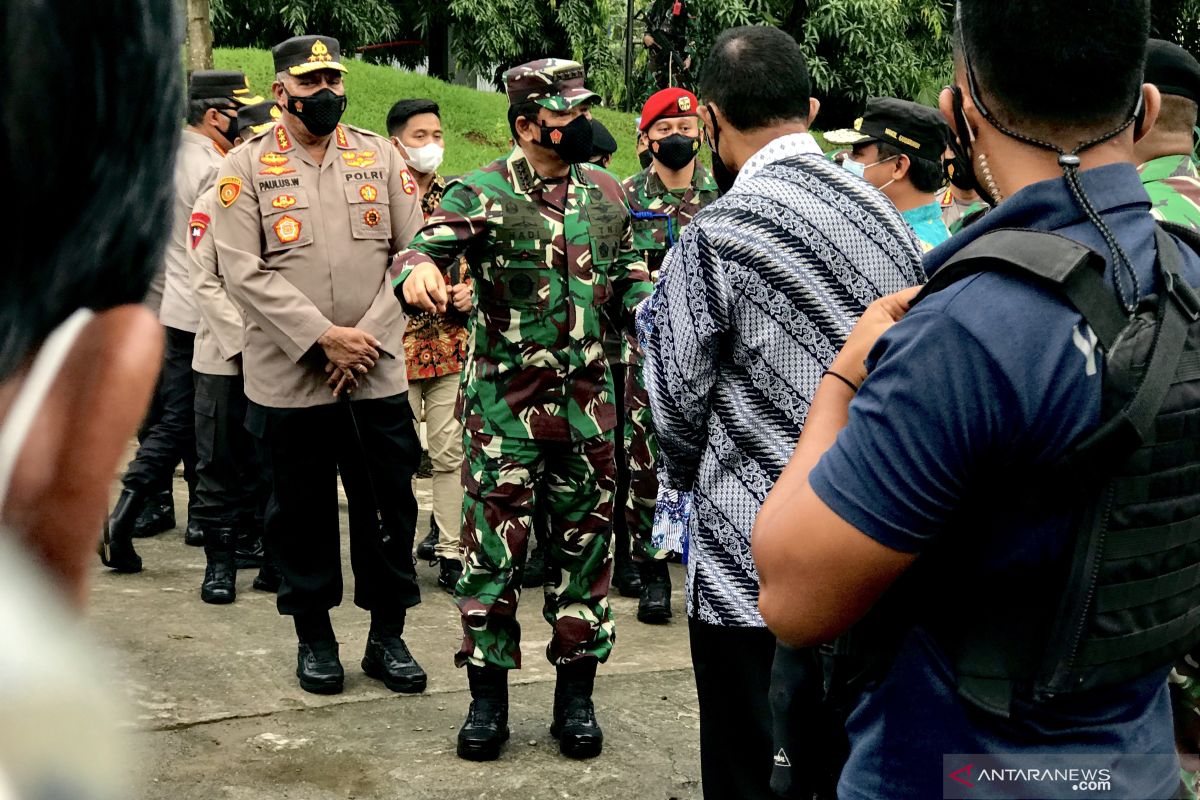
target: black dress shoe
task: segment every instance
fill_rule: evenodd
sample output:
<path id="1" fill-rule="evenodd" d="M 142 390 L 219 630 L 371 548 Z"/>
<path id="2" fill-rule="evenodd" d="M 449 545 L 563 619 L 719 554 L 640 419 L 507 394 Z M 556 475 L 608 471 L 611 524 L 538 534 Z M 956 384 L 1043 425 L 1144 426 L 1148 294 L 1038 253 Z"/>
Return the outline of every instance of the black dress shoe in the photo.
<path id="1" fill-rule="evenodd" d="M 392 691 L 402 693 L 419 693 L 425 690 L 427 683 L 427 675 L 413 657 L 400 635 L 371 632 L 369 635 L 365 654 L 362 661 L 362 669 L 369 676 L 380 680 Z"/>
<path id="2" fill-rule="evenodd" d="M 277 593 L 281 584 L 281 576 L 277 569 L 268 558 L 259 569 L 258 573 L 253 581 L 253 588 L 257 590 L 273 593 Z"/>
<path id="3" fill-rule="evenodd" d="M 201 590 L 201 599 L 207 604 L 226 604 L 234 602 L 236 595 L 236 571 L 235 561 L 236 531 L 231 528 L 214 528 L 207 529 L 205 546 L 206 568 Z"/>
<path id="4" fill-rule="evenodd" d="M 199 522 L 195 521 L 190 516 L 185 530 L 184 541 L 186 545 L 200 547 L 204 545 L 205 540 L 204 531 Z"/>
<path id="5" fill-rule="evenodd" d="M 134 523 L 132 534 L 133 538 L 146 538 L 171 530 L 176 527 L 176 522 L 173 497 L 169 490 L 155 495 L 148 496 L 141 512 Z"/>
<path id="6" fill-rule="evenodd" d="M 463 573 L 463 564 L 457 559 L 453 559 L 441 558 L 440 563 L 439 575 L 437 582 L 439 586 L 449 593 L 453 595 L 457 584 Z"/>
<path id="7" fill-rule="evenodd" d="M 596 718 L 592 697 L 597 661 L 589 658 L 559 668 L 555 693 L 554 716 L 550 731 L 551 735 L 559 741 L 560 752 L 567 757 L 575 759 L 587 759 L 601 755 L 603 744 L 603 733 Z"/>
<path id="8" fill-rule="evenodd" d="M 430 531 L 426 536 L 417 546 L 416 551 L 416 555 L 418 559 L 425 561 L 432 565 L 437 563 L 436 549 L 439 539 L 439 530 L 434 520 L 431 515 L 430 524 Z"/>
<path id="9" fill-rule="evenodd" d="M 643 581 L 637 614 L 638 621 L 647 624 L 665 624 L 672 618 L 671 601 L 671 583 L 666 563 L 662 561 L 647 561 L 642 564 L 642 577 Z"/>
<path id="10" fill-rule="evenodd" d="M 142 560 L 135 551 L 132 540 L 132 530 L 145 502 L 143 496 L 129 489 L 123 489 L 111 515 L 105 522 L 102 538 L 99 547 L 99 552 L 102 563 L 120 573 L 136 573 L 142 571 Z"/>
<path id="11" fill-rule="evenodd" d="M 310 643 L 300 642 L 298 646 L 297 665 L 296 672 L 301 688 L 308 692 L 318 694 L 337 694 L 342 692 L 344 684 L 344 671 L 338 657 L 339 648 L 337 641 L 323 641 Z"/>
<path id="12" fill-rule="evenodd" d="M 457 754 L 461 759 L 476 761 L 488 761 L 497 759 L 505 742 L 509 739 L 507 670 L 491 667 L 467 666 L 472 698 L 466 719 L 458 734 L 457 741 Z"/>
<path id="13" fill-rule="evenodd" d="M 643 585 L 641 576 L 637 565 L 628 556 L 624 557 L 618 555 L 615 560 L 613 583 L 621 597 L 638 597 L 642 594 Z"/>
<path id="14" fill-rule="evenodd" d="M 264 564 L 264 550 L 261 528 L 243 526 L 238 529 L 236 548 L 236 565 L 238 569 L 258 568 Z"/>

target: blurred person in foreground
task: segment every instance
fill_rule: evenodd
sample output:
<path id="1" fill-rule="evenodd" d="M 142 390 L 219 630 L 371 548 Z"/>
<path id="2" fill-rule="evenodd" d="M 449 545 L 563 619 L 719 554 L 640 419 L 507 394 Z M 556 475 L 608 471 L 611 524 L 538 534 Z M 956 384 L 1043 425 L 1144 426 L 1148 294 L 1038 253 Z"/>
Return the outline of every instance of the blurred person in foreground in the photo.
<path id="1" fill-rule="evenodd" d="M 5 173 L 23 195 L 0 220 L 9 255 L 0 271 L 0 594 L 0 670 L 5 676 L 0 699 L 0 788 L 20 800 L 107 800 L 128 797 L 125 762 L 95 652 L 86 645 L 68 607 L 81 607 L 115 468 L 147 406 L 161 361 L 164 337 L 153 312 L 141 304 L 160 259 L 170 216 L 171 178 L 182 106 L 179 37 L 171 4 L 125 0 L 99 5 L 46 4 L 15 0 L 0 7 L 0 35 L 8 45 L 1 56 L 9 79 L 0 91 L 0 155 Z M 109 134 L 79 137 L 75 123 L 81 115 Z M 63 93 L 73 99 L 69 105 L 45 101 Z M 54 227 L 45 226 L 48 209 L 53 209 Z M 14 45 L 37 41 L 37 48 Z"/>
<path id="2" fill-rule="evenodd" d="M 1149 47 L 1145 81 L 1157 86 L 1162 96 L 1162 110 L 1153 130 L 1136 145 L 1135 154 L 1143 184 L 1153 204 L 1152 213 L 1156 218 L 1188 226 L 1200 232 L 1200 173 L 1191 159 L 1200 98 L 1200 62 L 1185 49 L 1171 42 L 1151 39 Z"/>
<path id="3" fill-rule="evenodd" d="M 752 564 L 749 535 L 756 513 L 793 450 L 821 376 L 864 309 L 881 295 L 918 283 L 922 277 L 917 240 L 892 203 L 876 189 L 827 160 L 808 129 L 817 113 L 806 62 L 797 42 L 774 27 L 742 27 L 721 33 L 705 63 L 698 106 L 721 197 L 697 213 L 667 256 L 652 298 L 638 310 L 645 361 L 643 370 L 660 450 L 660 480 L 666 488 L 692 492 L 694 504 L 686 590 L 691 648 L 699 701 L 702 779 L 706 798 L 768 798 L 773 751 L 767 692 L 777 643 L 758 612 L 758 576 Z"/>
<path id="4" fill-rule="evenodd" d="M 774 633 L 795 646 L 829 642 L 871 613 L 858 632 L 877 642 L 860 660 L 862 678 L 833 687 L 846 704 L 850 752 L 838 786 L 838 798 L 930 798 L 946 792 L 948 772 L 977 783 L 979 766 L 1050 768 L 1064 764 L 1107 770 L 1113 798 L 1174 798 L 1179 787 L 1166 679 L 1171 655 L 1159 665 L 1141 658 L 1164 644 L 1195 636 L 1195 581 L 1171 581 L 1170 569 L 1194 570 L 1196 483 L 1177 478 L 1194 472 L 1195 399 L 1170 406 L 1174 422 L 1153 414 L 1128 440 L 1159 451 L 1109 477 L 1110 466 L 1080 457 L 1104 421 L 1129 419 L 1111 394 L 1126 381 L 1117 354 L 1144 309 L 1160 309 L 1164 319 L 1194 318 L 1200 260 L 1179 237 L 1159 233 L 1135 166 L 1135 142 L 1153 128 L 1161 104 L 1158 89 L 1143 83 L 1150 3 L 1125 0 L 960 0 L 956 23 L 954 85 L 942 91 L 941 110 L 956 132 L 960 163 L 993 210 L 924 260 L 933 284 L 948 270 L 1024 257 L 1032 267 L 1059 265 L 1088 282 L 1087 303 L 1014 267 L 972 273 L 911 306 L 911 292 L 871 308 L 837 359 L 818 393 L 795 454 L 757 518 L 753 553 L 763 581 L 759 607 Z M 1094 582 L 1131 567 L 1142 575 L 1126 584 Z M 1010 788 L 1015 796 L 1048 796 L 1040 785 Z M 1168 371 L 1163 392 L 1193 385 Z M 1039 243 L 1018 253 L 1014 241 Z"/>

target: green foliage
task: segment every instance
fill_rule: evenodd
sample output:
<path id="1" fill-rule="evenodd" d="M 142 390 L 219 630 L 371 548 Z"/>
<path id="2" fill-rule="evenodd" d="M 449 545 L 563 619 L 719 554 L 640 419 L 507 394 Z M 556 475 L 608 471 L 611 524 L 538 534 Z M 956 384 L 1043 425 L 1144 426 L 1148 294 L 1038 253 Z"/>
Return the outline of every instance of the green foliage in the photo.
<path id="1" fill-rule="evenodd" d="M 338 39 L 344 50 L 351 50 L 361 45 L 391 39 L 401 31 L 400 4 L 390 0 L 225 0 L 211 0 L 211 16 L 215 43 L 224 46 L 269 47 L 291 36 L 318 33 L 333 36 Z"/>
<path id="2" fill-rule="evenodd" d="M 429 98 L 439 103 L 447 144 L 443 175 L 457 175 L 488 163 L 508 151 L 507 100 L 500 94 L 473 90 L 409 72 L 353 60 L 347 62 L 346 88 L 349 101 L 345 122 L 386 135 L 386 115 L 393 103 L 402 98 Z M 255 92 L 268 97 L 274 77 L 270 54 L 262 49 L 217 49 L 214 53 L 215 68 L 241 70 L 246 73 Z M 623 178 L 640 169 L 634 150 L 635 129 L 633 116 L 608 109 L 598 109 L 595 114 L 612 133 L 620 145 L 611 170 Z"/>

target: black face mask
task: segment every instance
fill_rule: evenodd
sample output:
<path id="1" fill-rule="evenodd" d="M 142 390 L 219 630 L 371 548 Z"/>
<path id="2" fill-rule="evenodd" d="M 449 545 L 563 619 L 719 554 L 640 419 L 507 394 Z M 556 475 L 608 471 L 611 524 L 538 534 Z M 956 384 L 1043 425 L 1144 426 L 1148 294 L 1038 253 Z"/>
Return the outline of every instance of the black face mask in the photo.
<path id="1" fill-rule="evenodd" d="M 715 115 L 710 104 L 708 108 L 711 121 L 710 134 L 708 145 L 712 153 L 712 168 L 713 176 L 718 188 L 718 195 L 723 196 L 732 188 L 737 176 L 737 172 L 729 168 L 723 161 L 719 153 L 719 126 Z"/>
<path id="2" fill-rule="evenodd" d="M 654 152 L 653 156 L 666 168 L 672 170 L 680 170 L 695 159 L 700 144 L 696 138 L 678 134 L 673 134 L 651 143 L 651 148 Z"/>
<path id="3" fill-rule="evenodd" d="M 958 133 L 955 140 L 951 145 L 956 156 L 947 164 L 947 170 L 952 184 L 965 191 L 975 191 L 988 206 L 995 207 L 998 202 L 981 183 L 974 171 L 970 137 L 970 131 L 963 106 L 962 90 L 957 86 L 950 86 L 955 123 Z"/>
<path id="4" fill-rule="evenodd" d="M 338 95 L 328 88 L 324 88 L 312 95 L 299 97 L 289 95 L 287 101 L 287 110 L 300 119 L 308 131 L 315 136 L 327 136 L 334 131 L 347 106 L 347 97 Z"/>
<path id="5" fill-rule="evenodd" d="M 566 164 L 575 164 L 589 161 L 593 154 L 593 129 L 590 121 L 585 115 L 580 115 L 563 127 L 553 127 L 540 124 L 541 137 L 538 143 L 554 152 Z"/>
<path id="6" fill-rule="evenodd" d="M 229 142 L 230 146 L 234 146 L 238 137 L 238 131 L 236 113 L 231 115 L 222 110 L 218 110 L 219 114 L 227 119 L 228 124 L 224 131 L 220 131 L 221 135 Z"/>
<path id="7" fill-rule="evenodd" d="M 639 161 L 643 170 L 647 169 L 651 164 L 654 158 L 648 149 L 639 153 Z"/>

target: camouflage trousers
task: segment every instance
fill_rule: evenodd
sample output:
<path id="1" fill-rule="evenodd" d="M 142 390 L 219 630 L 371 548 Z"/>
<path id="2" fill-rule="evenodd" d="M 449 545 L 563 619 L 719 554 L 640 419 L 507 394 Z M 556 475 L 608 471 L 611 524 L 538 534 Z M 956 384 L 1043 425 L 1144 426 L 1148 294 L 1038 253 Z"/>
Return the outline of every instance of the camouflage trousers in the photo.
<path id="1" fill-rule="evenodd" d="M 530 531 L 536 514 L 548 519 L 545 549 L 549 577 L 544 589 L 543 615 L 554 631 L 546 652 L 551 664 L 563 665 L 588 656 L 605 662 L 615 641 L 615 629 L 607 597 L 613 568 L 610 553 L 612 504 L 615 490 L 614 446 L 611 433 L 576 443 L 540 441 L 467 432 L 464 437 L 464 488 L 462 543 L 465 558 L 464 572 L 454 594 L 463 619 L 464 639 L 455 663 L 516 669 L 521 667 L 520 626 L 516 616 Z"/>
<path id="2" fill-rule="evenodd" d="M 658 446 L 652 422 L 650 404 L 643 376 L 643 369 L 640 363 L 627 366 L 624 396 L 624 442 L 629 464 L 630 484 L 624 512 L 629 533 L 633 560 L 638 561 L 666 559 L 670 554 L 652 546 L 651 540 L 659 485 L 656 468 Z"/>

